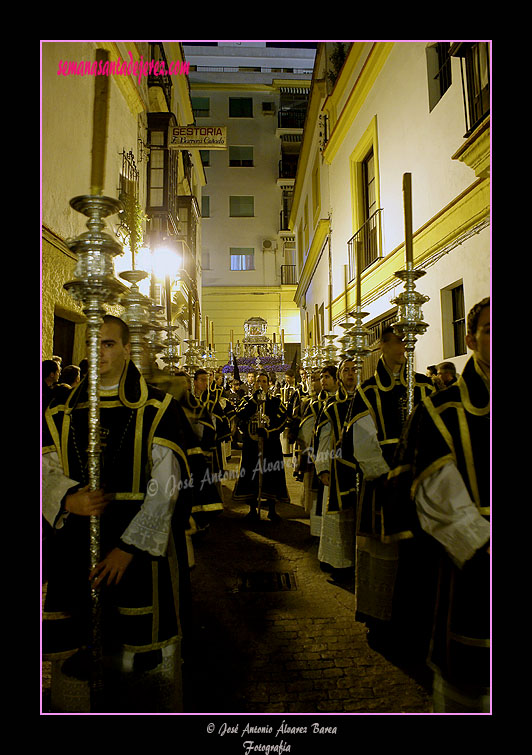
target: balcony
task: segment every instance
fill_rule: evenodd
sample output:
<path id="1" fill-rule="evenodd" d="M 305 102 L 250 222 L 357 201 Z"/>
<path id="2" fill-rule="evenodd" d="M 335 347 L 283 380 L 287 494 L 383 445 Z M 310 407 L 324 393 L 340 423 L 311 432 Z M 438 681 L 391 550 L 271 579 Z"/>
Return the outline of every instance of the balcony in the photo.
<path id="1" fill-rule="evenodd" d="M 306 109 L 280 108 L 278 115 L 278 129 L 303 129 L 306 115 Z"/>
<path id="2" fill-rule="evenodd" d="M 357 260 L 360 260 L 360 272 L 364 271 L 368 267 L 381 256 L 381 218 L 382 208 L 375 211 L 348 242 L 348 252 L 349 280 L 353 280 L 356 276 L 357 272 Z"/>
<path id="3" fill-rule="evenodd" d="M 291 232 L 289 227 L 289 223 L 290 213 L 282 209 L 280 213 L 279 228 L 279 232 Z"/>
<path id="4" fill-rule="evenodd" d="M 172 104 L 172 79 L 168 72 L 169 68 L 162 42 L 150 42 L 150 56 L 152 61 L 164 63 L 164 67 L 165 73 L 162 75 L 148 74 L 148 87 L 160 87 L 163 92 L 169 112 L 171 112 Z"/>
<path id="5" fill-rule="evenodd" d="M 281 265 L 281 285 L 297 285 L 297 274 L 295 265 Z"/>
<path id="6" fill-rule="evenodd" d="M 295 179 L 297 170 L 298 161 L 298 157 L 296 154 L 295 158 L 283 158 L 279 161 L 278 168 L 278 178 L 283 179 Z"/>

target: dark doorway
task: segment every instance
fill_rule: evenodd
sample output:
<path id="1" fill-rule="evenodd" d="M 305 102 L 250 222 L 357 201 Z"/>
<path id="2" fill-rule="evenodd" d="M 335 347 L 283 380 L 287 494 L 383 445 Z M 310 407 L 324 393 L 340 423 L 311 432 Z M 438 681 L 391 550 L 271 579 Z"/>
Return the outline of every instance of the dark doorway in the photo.
<path id="1" fill-rule="evenodd" d="M 59 316 L 55 315 L 54 320 L 53 354 L 62 358 L 62 363 L 63 367 L 73 363 L 73 353 L 75 329 L 75 323 Z"/>

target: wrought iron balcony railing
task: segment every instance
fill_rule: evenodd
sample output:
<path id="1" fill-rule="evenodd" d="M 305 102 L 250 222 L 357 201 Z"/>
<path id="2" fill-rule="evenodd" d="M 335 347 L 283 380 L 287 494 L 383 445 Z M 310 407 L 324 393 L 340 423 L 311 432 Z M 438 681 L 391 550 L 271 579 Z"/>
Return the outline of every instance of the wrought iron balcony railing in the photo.
<path id="1" fill-rule="evenodd" d="M 278 172 L 279 178 L 284 179 L 291 179 L 296 177 L 298 161 L 297 159 L 285 159 L 280 159 L 278 166 Z"/>
<path id="2" fill-rule="evenodd" d="M 281 285 L 297 285 L 297 280 L 296 265 L 281 265 Z"/>
<path id="3" fill-rule="evenodd" d="M 278 128 L 295 128 L 302 129 L 304 126 L 305 117 L 306 113 L 306 109 L 288 109 L 281 108 L 278 112 Z"/>
<path id="4" fill-rule="evenodd" d="M 357 272 L 357 260 L 360 259 L 361 272 L 371 265 L 373 262 L 381 256 L 381 217 L 382 209 L 378 209 L 373 213 L 359 230 L 354 235 L 348 242 L 348 252 L 349 280 L 353 280 Z"/>

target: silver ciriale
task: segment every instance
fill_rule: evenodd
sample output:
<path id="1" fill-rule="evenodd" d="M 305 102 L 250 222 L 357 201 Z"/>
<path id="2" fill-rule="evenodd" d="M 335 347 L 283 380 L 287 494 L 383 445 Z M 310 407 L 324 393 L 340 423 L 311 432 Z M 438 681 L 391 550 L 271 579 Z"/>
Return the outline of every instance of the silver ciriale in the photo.
<path id="1" fill-rule="evenodd" d="M 100 352 L 100 331 L 103 317 L 106 313 L 102 305 L 117 302 L 124 286 L 115 278 L 113 258 L 122 252 L 122 246 L 105 232 L 105 218 L 120 211 L 123 207 L 118 200 L 100 195 L 83 195 L 69 200 L 73 209 L 87 216 L 87 231 L 66 243 L 78 258 L 74 280 L 63 285 L 74 299 L 82 302 L 82 308 L 87 320 L 88 396 L 89 405 L 88 428 L 88 447 L 87 452 L 89 490 L 96 490 L 101 487 L 100 482 L 99 370 Z M 97 708 L 101 699 L 103 687 L 101 622 L 102 605 L 99 590 L 91 586 L 92 638 L 91 694 Z M 100 561 L 100 519 L 96 516 L 90 516 L 90 561 L 92 570 Z"/>
<path id="2" fill-rule="evenodd" d="M 407 263 L 407 269 L 395 273 L 396 276 L 405 282 L 405 291 L 391 301 L 398 305 L 398 319 L 393 324 L 394 331 L 402 338 L 405 344 L 407 383 L 407 411 L 409 415 L 414 409 L 414 392 L 415 376 L 414 355 L 415 345 L 417 340 L 416 336 L 424 334 L 429 325 L 423 320 L 421 305 L 429 301 L 429 297 L 419 293 L 415 289 L 415 281 L 426 273 L 422 270 L 413 270 L 411 263 Z"/>
<path id="3" fill-rule="evenodd" d="M 144 271 L 135 269 L 121 273 L 119 276 L 131 284 L 128 292 L 122 296 L 121 303 L 125 310 L 123 318 L 128 325 L 130 333 L 131 359 L 144 376 L 150 374 L 151 366 L 148 359 L 148 350 L 147 335 L 149 328 L 149 314 L 150 300 L 139 291 L 138 283 L 148 277 L 148 273 Z"/>
<path id="4" fill-rule="evenodd" d="M 354 322 L 348 322 L 340 325 L 345 328 L 345 335 L 337 340 L 344 346 L 340 357 L 350 359 L 354 362 L 357 375 L 357 384 L 360 385 L 362 377 L 362 369 L 364 360 L 371 352 L 369 345 L 369 340 L 370 334 L 368 330 L 362 323 L 363 318 L 369 313 L 361 311 L 361 307 L 357 305 L 354 311 L 348 314 L 354 319 Z"/>

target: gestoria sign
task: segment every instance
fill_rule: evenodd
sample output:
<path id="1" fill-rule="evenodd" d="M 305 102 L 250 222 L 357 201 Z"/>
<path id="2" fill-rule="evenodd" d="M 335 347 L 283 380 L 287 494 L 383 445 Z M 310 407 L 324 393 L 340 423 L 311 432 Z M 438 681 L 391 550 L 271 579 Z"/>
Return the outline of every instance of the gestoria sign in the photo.
<path id="1" fill-rule="evenodd" d="M 191 148 L 210 150 L 227 148 L 226 127 L 206 126 L 179 126 L 170 128 L 168 143 L 169 148 L 180 149 L 193 149 Z"/>

